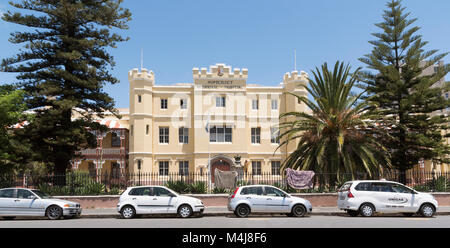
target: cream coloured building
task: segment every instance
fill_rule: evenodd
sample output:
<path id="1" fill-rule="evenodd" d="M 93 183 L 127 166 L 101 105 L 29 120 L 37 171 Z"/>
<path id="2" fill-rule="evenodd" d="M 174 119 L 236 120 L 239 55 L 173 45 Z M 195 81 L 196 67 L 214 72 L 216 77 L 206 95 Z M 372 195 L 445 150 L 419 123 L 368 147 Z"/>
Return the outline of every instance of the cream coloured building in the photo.
<path id="1" fill-rule="evenodd" d="M 169 173 L 201 173 L 216 169 L 229 170 L 236 156 L 240 156 L 242 163 L 248 165 L 248 171 L 253 174 L 268 173 L 279 173 L 279 165 L 294 148 L 294 144 L 275 151 L 278 146 L 277 136 L 280 113 L 292 111 L 307 111 L 307 107 L 287 92 L 307 96 L 307 91 L 300 85 L 306 85 L 308 75 L 304 72 L 299 73 L 295 71 L 284 75 L 282 83 L 276 86 L 263 86 L 247 84 L 248 70 L 233 68 L 224 64 L 218 64 L 205 68 L 193 68 L 193 82 L 166 86 L 156 84 L 155 73 L 146 69 L 134 69 L 129 72 L 130 93 L 129 122 L 129 154 L 128 169 L 130 173 L 149 172 L 165 175 Z M 210 168 L 207 167 L 210 160 Z"/>

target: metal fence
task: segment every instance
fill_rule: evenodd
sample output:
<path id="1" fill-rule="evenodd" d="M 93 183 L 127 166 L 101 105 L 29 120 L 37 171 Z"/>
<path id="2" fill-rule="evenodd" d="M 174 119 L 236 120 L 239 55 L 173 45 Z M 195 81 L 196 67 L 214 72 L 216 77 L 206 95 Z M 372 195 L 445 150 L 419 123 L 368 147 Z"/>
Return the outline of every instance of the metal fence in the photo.
<path id="1" fill-rule="evenodd" d="M 87 172 L 70 172 L 63 175 L 0 175 L 0 187 L 23 187 L 39 189 L 53 195 L 88 195 L 111 194 L 119 194 L 128 187 L 132 186 L 149 185 L 156 185 L 167 186 L 181 193 L 229 193 L 230 189 L 221 189 L 214 186 L 214 176 L 207 173 L 191 173 L 187 174 L 173 173 L 162 175 L 158 173 L 136 173 L 121 175 L 116 173 L 112 174 L 91 175 Z M 237 182 L 237 186 L 260 184 L 272 185 L 280 188 L 290 193 L 297 193 L 335 192 L 344 182 L 352 180 L 377 179 L 384 179 L 394 181 L 400 181 L 401 172 L 395 171 L 392 171 L 371 177 L 366 173 L 346 174 L 316 173 L 313 179 L 313 186 L 311 189 L 295 190 L 289 186 L 286 179 L 286 175 L 280 175 L 269 173 L 262 173 L 258 174 L 244 173 L 238 175 Z M 450 173 L 414 171 L 410 170 L 406 174 L 406 184 L 415 189 L 421 191 L 450 192 Z"/>

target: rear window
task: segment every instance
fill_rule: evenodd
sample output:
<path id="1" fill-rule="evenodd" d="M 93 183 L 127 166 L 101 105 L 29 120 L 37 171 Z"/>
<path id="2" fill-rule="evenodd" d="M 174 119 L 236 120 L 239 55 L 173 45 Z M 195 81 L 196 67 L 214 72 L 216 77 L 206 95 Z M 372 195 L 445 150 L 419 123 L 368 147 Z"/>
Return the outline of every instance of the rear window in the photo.
<path id="1" fill-rule="evenodd" d="M 243 188 L 240 193 L 242 195 L 263 195 L 263 191 L 262 187 L 245 187 L 247 188 Z"/>
<path id="2" fill-rule="evenodd" d="M 0 198 L 13 198 L 14 190 L 15 189 L 3 189 L 5 190 L 0 190 Z"/>
<path id="3" fill-rule="evenodd" d="M 148 196 L 152 195 L 151 193 L 151 189 L 149 188 L 136 188 L 132 189 L 129 193 L 129 195 L 138 196 L 144 196 L 144 195 Z"/>
<path id="4" fill-rule="evenodd" d="M 360 191 L 370 191 L 371 183 L 367 183 L 367 182 L 365 183 L 359 183 L 356 187 L 355 185 L 355 190 Z"/>
<path id="5" fill-rule="evenodd" d="M 352 185 L 352 183 L 345 183 L 344 186 L 343 184 L 339 190 L 340 191 L 348 191 Z"/>

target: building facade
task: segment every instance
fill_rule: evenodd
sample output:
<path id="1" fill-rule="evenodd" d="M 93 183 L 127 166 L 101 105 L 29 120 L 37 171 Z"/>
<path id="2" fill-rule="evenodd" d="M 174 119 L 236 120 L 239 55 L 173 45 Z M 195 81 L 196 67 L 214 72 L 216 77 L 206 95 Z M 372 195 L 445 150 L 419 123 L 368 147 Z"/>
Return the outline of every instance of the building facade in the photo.
<path id="1" fill-rule="evenodd" d="M 90 149 L 85 149 L 78 152 L 78 156 L 71 161 L 72 165 L 72 169 L 80 171 L 86 171 L 92 176 L 96 176 L 107 175 L 112 178 L 119 178 L 126 174 L 126 170 L 128 162 L 129 136 L 129 128 L 128 109 L 118 109 L 119 113 L 123 118 L 119 119 L 111 113 L 104 113 L 104 118 L 98 118 L 97 122 L 107 127 L 108 131 L 105 132 L 93 131 L 97 141 L 97 146 Z"/>
<path id="2" fill-rule="evenodd" d="M 134 69 L 129 72 L 130 95 L 129 122 L 129 164 L 128 171 L 132 173 L 143 172 L 157 173 L 162 176 L 172 173 L 213 173 L 215 168 L 229 171 L 236 157 L 240 157 L 246 171 L 253 174 L 270 173 L 279 173 L 280 164 L 294 148 L 294 142 L 288 146 L 277 150 L 279 143 L 277 139 L 280 113 L 295 111 L 307 111 L 307 107 L 289 93 L 307 96 L 304 86 L 308 81 L 306 73 L 295 71 L 284 75 L 282 84 L 271 87 L 247 84 L 248 70 L 233 68 L 224 64 L 217 64 L 206 68 L 193 68 L 193 82 L 166 86 L 155 84 L 155 74 L 151 71 Z"/>

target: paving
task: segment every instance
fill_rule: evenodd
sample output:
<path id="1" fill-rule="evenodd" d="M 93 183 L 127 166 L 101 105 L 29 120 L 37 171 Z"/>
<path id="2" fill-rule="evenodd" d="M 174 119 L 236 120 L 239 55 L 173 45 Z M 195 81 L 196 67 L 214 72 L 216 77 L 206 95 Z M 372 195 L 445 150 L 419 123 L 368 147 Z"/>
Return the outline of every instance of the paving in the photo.
<path id="1" fill-rule="evenodd" d="M 102 209 L 83 209 L 82 213 L 81 218 L 119 218 L 120 216 L 115 208 L 104 208 Z M 317 207 L 313 209 L 311 215 L 316 216 L 332 216 L 347 215 L 345 211 L 340 210 L 335 207 Z M 227 207 L 221 206 L 209 206 L 211 207 L 206 207 L 203 216 L 224 216 L 233 215 L 232 211 L 228 211 Z M 450 215 L 450 206 L 444 206 L 439 208 L 435 215 Z M 259 214 L 257 215 L 274 216 L 278 216 L 281 214 Z M 394 213 L 389 215 L 395 215 Z"/>

